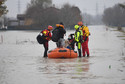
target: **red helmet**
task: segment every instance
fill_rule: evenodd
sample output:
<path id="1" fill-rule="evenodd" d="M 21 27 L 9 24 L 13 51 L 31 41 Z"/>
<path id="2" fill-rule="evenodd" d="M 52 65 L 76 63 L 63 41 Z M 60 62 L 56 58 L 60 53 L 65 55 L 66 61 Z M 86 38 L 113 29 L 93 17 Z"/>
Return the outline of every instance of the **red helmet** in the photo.
<path id="1" fill-rule="evenodd" d="M 49 25 L 48 28 L 50 30 L 54 29 L 53 28 L 53 27 Z"/>
<path id="2" fill-rule="evenodd" d="M 81 22 L 80 20 L 78 23 L 79 26 L 82 26 L 83 24 L 82 20 Z"/>

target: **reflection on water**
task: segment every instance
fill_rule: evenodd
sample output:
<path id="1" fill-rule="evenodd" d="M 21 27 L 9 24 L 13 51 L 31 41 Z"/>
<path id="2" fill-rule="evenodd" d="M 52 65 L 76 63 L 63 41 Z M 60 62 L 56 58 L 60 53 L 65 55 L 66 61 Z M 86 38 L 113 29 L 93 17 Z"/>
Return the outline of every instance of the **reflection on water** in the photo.
<path id="1" fill-rule="evenodd" d="M 88 58 L 84 58 L 82 59 L 78 59 L 78 63 L 79 63 L 77 66 L 77 70 L 79 74 L 83 72 L 88 72 L 89 70 L 89 59 Z"/>
<path id="2" fill-rule="evenodd" d="M 83 58 L 67 59 L 51 59 L 41 58 L 43 59 L 38 59 L 39 63 L 39 66 L 37 67 L 39 74 L 44 74 L 45 76 L 45 74 L 50 76 L 50 74 L 53 78 L 54 76 L 56 80 L 57 76 L 58 78 L 62 77 L 62 75 L 71 79 L 75 79 L 88 78 L 91 76 L 92 76 L 89 72 L 89 67 L 90 63 L 89 62 L 89 58 Z"/>

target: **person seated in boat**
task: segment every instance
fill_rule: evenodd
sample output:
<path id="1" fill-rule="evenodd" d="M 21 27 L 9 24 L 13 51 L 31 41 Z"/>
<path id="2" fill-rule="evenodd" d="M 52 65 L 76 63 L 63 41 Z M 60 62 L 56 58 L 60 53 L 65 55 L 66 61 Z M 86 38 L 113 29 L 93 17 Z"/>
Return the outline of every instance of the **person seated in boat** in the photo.
<path id="1" fill-rule="evenodd" d="M 70 34 L 68 37 L 68 40 L 65 41 L 66 46 L 65 44 L 65 46 L 66 48 L 74 50 L 75 46 L 74 45 L 75 43 L 74 34 Z"/>
<path id="2" fill-rule="evenodd" d="M 53 27 L 49 25 L 48 28 L 48 29 L 43 30 L 41 33 L 45 36 L 43 45 L 45 50 L 44 53 L 44 57 L 49 57 L 47 56 L 48 48 L 48 43 L 51 39 L 52 36 L 50 31 L 54 28 Z"/>
<path id="3" fill-rule="evenodd" d="M 64 35 L 66 32 L 65 28 L 64 30 L 64 25 L 61 21 L 59 24 L 56 24 L 56 28 L 52 31 L 53 35 L 52 36 L 52 41 L 56 42 L 57 47 L 60 48 L 65 46 L 65 42 Z"/>

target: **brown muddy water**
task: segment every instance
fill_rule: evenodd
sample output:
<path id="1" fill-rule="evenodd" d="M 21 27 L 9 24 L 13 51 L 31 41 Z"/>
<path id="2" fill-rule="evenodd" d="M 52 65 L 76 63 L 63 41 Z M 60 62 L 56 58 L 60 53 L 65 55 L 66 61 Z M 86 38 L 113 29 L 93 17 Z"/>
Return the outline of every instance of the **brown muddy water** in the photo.
<path id="1" fill-rule="evenodd" d="M 89 42 L 90 53 L 90 57 L 89 58 L 85 57 L 72 59 L 55 59 L 43 58 L 43 53 L 44 51 L 43 46 L 38 44 L 36 40 L 36 36 L 41 31 L 0 31 L 0 84 L 125 84 L 125 40 L 124 33 L 117 31 L 111 31 L 116 29 L 109 28 L 107 31 L 105 26 L 89 26 L 91 34 Z M 50 41 L 49 44 L 49 50 L 53 50 L 56 46 L 55 42 Z M 66 39 L 70 33 L 72 33 L 75 31 L 67 31 L 65 38 Z"/>

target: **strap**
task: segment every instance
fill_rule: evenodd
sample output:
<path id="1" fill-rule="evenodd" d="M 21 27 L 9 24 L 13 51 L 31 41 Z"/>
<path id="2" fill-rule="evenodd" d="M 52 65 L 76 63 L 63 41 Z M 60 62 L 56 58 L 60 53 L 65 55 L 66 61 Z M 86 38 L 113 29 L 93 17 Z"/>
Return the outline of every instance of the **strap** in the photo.
<path id="1" fill-rule="evenodd" d="M 49 37 L 50 32 L 49 32 L 47 37 Z"/>

